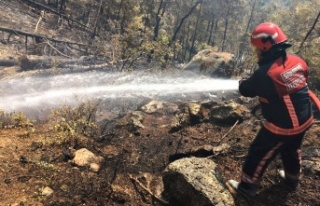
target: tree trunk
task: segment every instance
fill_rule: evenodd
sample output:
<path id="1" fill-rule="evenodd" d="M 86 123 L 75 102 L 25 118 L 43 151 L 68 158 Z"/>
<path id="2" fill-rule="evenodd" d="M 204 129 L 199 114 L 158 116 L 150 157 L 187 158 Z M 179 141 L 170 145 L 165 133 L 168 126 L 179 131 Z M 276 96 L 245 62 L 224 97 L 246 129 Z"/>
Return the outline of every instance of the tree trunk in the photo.
<path id="1" fill-rule="evenodd" d="M 202 1 L 198 1 L 182 19 L 180 20 L 179 24 L 175 30 L 173 35 L 168 45 L 170 48 L 171 46 L 175 41 L 180 30 L 184 22 L 192 13 L 197 6 L 201 3 L 202 3 Z"/>
<path id="2" fill-rule="evenodd" d="M 190 61 L 194 53 L 193 52 L 195 49 L 195 41 L 197 37 L 198 32 L 198 28 L 199 24 L 200 16 L 202 8 L 202 6 L 201 4 L 199 11 L 196 22 L 196 24 L 194 32 L 192 39 L 191 47 L 190 50 L 189 55 L 189 59 Z"/>
<path id="3" fill-rule="evenodd" d="M 314 28 L 315 30 L 315 25 L 316 25 L 320 17 L 320 12 L 319 12 L 312 26 L 308 32 L 307 33 L 305 37 L 301 43 L 299 47 L 299 49 L 297 53 L 300 53 L 301 49 L 302 49 L 303 45 L 311 33 Z"/>
<path id="4" fill-rule="evenodd" d="M 225 21 L 225 27 L 224 32 L 223 39 L 221 47 L 221 51 L 224 52 L 225 48 L 226 39 L 228 28 L 229 19 L 231 8 L 230 10 L 230 6 L 229 6 L 227 14 Z"/>
<path id="5" fill-rule="evenodd" d="M 161 20 L 164 15 L 166 8 L 166 0 L 164 3 L 164 0 L 161 0 L 158 10 L 156 14 L 156 23 L 154 28 L 154 32 L 153 41 L 157 41 L 158 39 L 159 32 L 160 28 L 160 24 Z M 160 11 L 162 10 L 162 12 Z M 161 12 L 161 15 L 160 13 Z"/>
<path id="6" fill-rule="evenodd" d="M 214 25 L 215 22 L 213 18 L 210 22 L 211 23 L 209 31 L 209 36 L 207 42 L 208 46 L 209 44 L 210 46 L 212 37 Z"/>
<path id="7" fill-rule="evenodd" d="M 242 60 L 245 52 L 245 45 L 244 43 L 246 42 L 245 38 L 247 38 L 246 33 L 248 32 L 250 25 L 252 21 L 253 15 L 253 13 L 255 9 L 256 4 L 256 0 L 254 0 L 251 10 L 249 20 L 248 20 L 246 28 L 245 33 L 241 38 L 241 42 L 240 42 L 241 44 L 239 48 L 239 50 L 236 60 L 236 68 L 238 67 Z"/>
<path id="8" fill-rule="evenodd" d="M 120 3 L 119 8 L 116 19 L 119 20 L 120 18 L 121 12 L 122 10 L 123 0 L 121 0 Z"/>
<path id="9" fill-rule="evenodd" d="M 101 8 L 102 8 L 102 4 L 103 0 L 100 0 L 99 8 L 98 9 L 94 22 L 92 34 L 92 38 L 94 38 L 96 34 L 97 30 L 97 23 L 100 16 Z"/>

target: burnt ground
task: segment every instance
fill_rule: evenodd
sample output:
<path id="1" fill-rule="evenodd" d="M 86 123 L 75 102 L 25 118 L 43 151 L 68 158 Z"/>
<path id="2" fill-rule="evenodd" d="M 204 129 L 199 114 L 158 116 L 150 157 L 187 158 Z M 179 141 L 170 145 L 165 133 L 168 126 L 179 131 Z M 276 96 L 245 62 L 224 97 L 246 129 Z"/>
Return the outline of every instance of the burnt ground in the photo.
<path id="1" fill-rule="evenodd" d="M 76 134 L 68 136 L 64 133 L 58 133 L 53 130 L 53 124 L 49 122 L 35 124 L 33 132 L 25 128 L 4 128 L 0 130 L 0 154 L 1 158 L 0 187 L 0 205 L 98 205 L 105 206 L 120 205 L 161 205 L 145 188 L 147 188 L 156 196 L 161 197 L 162 185 L 161 175 L 166 166 L 175 159 L 190 156 L 194 156 L 210 158 L 218 164 L 222 175 L 225 180 L 232 178 L 239 179 L 240 171 L 250 143 L 259 129 L 259 119 L 254 117 L 234 126 L 219 126 L 207 122 L 185 127 L 175 132 L 170 132 L 169 120 L 171 116 L 167 114 L 153 114 L 145 116 L 143 122 L 145 128 L 134 132 L 129 132 L 127 128 L 114 128 L 109 125 L 104 134 L 99 136 L 86 137 Z M 293 192 L 280 183 L 275 171 L 281 167 L 281 160 L 278 158 L 270 164 L 261 182 L 261 191 L 258 196 L 250 200 L 235 196 L 236 205 L 259 205 L 313 206 L 320 205 L 319 191 L 320 176 L 304 166 L 303 171 L 304 176 L 299 190 Z M 104 158 L 100 171 L 96 173 L 85 167 L 77 167 L 70 163 L 74 149 L 86 148 Z M 307 132 L 303 145 L 304 159 L 309 159 L 311 154 L 315 154 L 316 149 L 320 148 L 320 126 L 316 124 Z M 226 143 L 231 146 L 228 150 L 214 155 L 209 152 L 192 152 L 198 148 L 207 145 L 217 146 Z M 43 189 L 48 186 L 53 190 L 53 194 L 46 196 L 42 193 Z M 146 187 L 142 187 L 130 177 L 135 178 Z"/>

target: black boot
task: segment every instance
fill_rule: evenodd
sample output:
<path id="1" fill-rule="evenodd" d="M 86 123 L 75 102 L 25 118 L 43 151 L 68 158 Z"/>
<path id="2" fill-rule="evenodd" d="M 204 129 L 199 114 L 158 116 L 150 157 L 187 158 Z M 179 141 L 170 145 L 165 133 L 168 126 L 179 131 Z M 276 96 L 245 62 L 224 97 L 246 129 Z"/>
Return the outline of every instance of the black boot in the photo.
<path id="1" fill-rule="evenodd" d="M 286 175 L 284 170 L 280 170 L 279 169 L 278 174 L 283 181 L 290 189 L 295 190 L 299 188 L 300 187 L 299 178 L 300 177 L 295 178 L 289 177 L 291 176 Z"/>
<path id="2" fill-rule="evenodd" d="M 234 189 L 238 192 L 245 195 L 253 197 L 253 196 L 257 195 L 258 187 L 257 185 L 253 184 L 245 184 L 241 182 L 238 182 L 234 180 L 230 180 L 226 183 L 228 184 Z"/>

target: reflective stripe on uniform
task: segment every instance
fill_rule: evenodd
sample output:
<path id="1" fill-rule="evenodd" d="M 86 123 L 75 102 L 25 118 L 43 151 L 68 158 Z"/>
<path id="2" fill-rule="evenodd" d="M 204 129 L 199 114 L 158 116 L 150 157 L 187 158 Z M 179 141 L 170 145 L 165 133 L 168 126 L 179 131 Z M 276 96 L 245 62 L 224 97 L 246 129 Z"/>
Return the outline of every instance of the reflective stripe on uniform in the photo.
<path id="1" fill-rule="evenodd" d="M 292 101 L 290 97 L 290 95 L 284 95 L 283 98 L 283 100 L 285 104 L 290 118 L 293 126 L 293 128 L 295 128 L 299 127 L 299 122 L 294 106 Z"/>
<path id="2" fill-rule="evenodd" d="M 283 145 L 283 142 L 279 142 L 278 144 L 265 154 L 265 155 L 259 163 L 253 175 L 253 178 L 252 179 L 255 184 L 259 179 L 262 171 L 262 170 L 264 167 L 266 163 L 266 161 L 273 157 L 273 156 L 277 149 L 279 149 L 279 147 Z"/>
<path id="3" fill-rule="evenodd" d="M 281 135 L 285 135 L 289 136 L 290 135 L 294 135 L 299 134 L 307 130 L 313 123 L 313 116 L 311 116 L 305 123 L 301 125 L 294 128 L 283 128 L 279 127 L 272 123 L 268 122 L 267 121 L 263 123 L 264 127 L 271 132 L 275 134 Z"/>

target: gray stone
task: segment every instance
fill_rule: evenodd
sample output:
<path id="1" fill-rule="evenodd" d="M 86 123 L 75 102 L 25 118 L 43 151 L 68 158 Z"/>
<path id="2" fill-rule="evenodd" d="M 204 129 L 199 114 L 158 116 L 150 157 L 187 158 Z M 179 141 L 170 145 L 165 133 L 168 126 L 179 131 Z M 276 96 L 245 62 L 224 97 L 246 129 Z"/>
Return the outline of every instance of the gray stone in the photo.
<path id="1" fill-rule="evenodd" d="M 162 101 L 153 100 L 140 107 L 140 110 L 146 113 L 151 114 L 156 113 L 160 113 L 164 114 L 166 112 L 173 113 L 178 111 L 178 107 L 176 104 Z"/>
<path id="2" fill-rule="evenodd" d="M 241 122 L 245 119 L 249 118 L 251 114 L 249 110 L 244 106 L 233 101 L 231 101 L 224 104 L 219 105 L 215 106 L 210 110 L 209 114 L 209 118 L 212 123 L 214 123 L 232 125 L 237 121 Z"/>
<path id="3" fill-rule="evenodd" d="M 143 113 L 140 111 L 130 111 L 122 118 L 116 123 L 116 127 L 126 127 L 131 131 L 135 131 L 141 128 L 144 128 L 144 125 L 142 124 L 143 120 Z"/>
<path id="4" fill-rule="evenodd" d="M 170 201 L 175 203 L 179 205 L 190 206 L 232 206 L 235 204 L 232 196 L 222 183 L 218 170 L 217 166 L 212 160 L 205 158 L 200 158 L 192 157 L 190 158 L 185 158 L 175 161 L 168 165 L 164 172 L 163 177 L 164 189 L 164 193 Z"/>
<path id="5" fill-rule="evenodd" d="M 320 159 L 319 157 L 316 157 L 312 158 L 308 160 L 303 160 L 303 162 L 302 163 L 306 170 L 310 171 L 311 172 L 320 176 Z"/>

